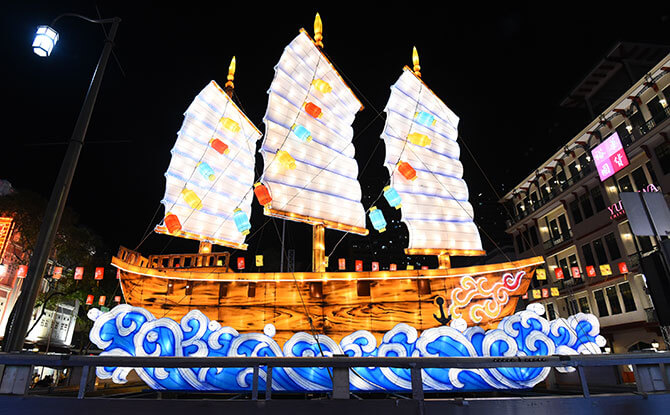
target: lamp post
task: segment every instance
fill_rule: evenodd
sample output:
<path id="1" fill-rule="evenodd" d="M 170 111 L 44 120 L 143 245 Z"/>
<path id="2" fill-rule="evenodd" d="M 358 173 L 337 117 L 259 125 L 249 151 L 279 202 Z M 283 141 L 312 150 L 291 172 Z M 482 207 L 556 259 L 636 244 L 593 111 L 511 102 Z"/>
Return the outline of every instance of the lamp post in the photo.
<path id="1" fill-rule="evenodd" d="M 117 17 L 97 20 L 71 13 L 65 13 L 55 18 L 52 22 L 51 27 L 62 17 L 76 17 L 91 23 L 102 24 L 111 23 L 112 25 L 94 73 L 64 158 L 41 225 L 37 241 L 30 263 L 22 292 L 15 307 L 14 313 L 7 326 L 4 339 L 3 351 L 10 352 L 22 350 L 34 306 L 52 247 L 66 202 L 79 156 L 87 130 L 106 66 L 112 51 L 113 43 L 121 19 Z M 32 46 L 36 54 L 43 57 L 49 56 L 58 39 L 58 33 L 50 27 L 40 26 Z"/>

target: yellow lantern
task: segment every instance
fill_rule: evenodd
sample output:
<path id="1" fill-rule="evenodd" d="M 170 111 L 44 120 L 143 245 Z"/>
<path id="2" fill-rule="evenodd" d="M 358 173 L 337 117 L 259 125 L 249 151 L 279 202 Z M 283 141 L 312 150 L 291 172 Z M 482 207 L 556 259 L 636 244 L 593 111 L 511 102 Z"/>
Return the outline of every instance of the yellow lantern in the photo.
<path id="1" fill-rule="evenodd" d="M 332 86 L 327 82 L 321 79 L 315 79 L 312 83 L 315 89 L 316 89 L 322 93 L 330 93 L 332 90 Z"/>
<path id="2" fill-rule="evenodd" d="M 278 160 L 284 168 L 292 170 L 296 168 L 296 163 L 294 158 L 287 152 L 283 150 L 279 150 L 276 154 Z"/>
<path id="3" fill-rule="evenodd" d="M 238 123 L 231 119 L 227 117 L 223 117 L 220 121 L 222 127 L 234 133 L 237 133 L 241 128 Z"/>
<path id="4" fill-rule="evenodd" d="M 194 191 L 186 188 L 184 188 L 181 193 L 182 196 L 187 204 L 192 208 L 198 210 L 202 209 L 203 206 L 201 200 Z"/>
<path id="5" fill-rule="evenodd" d="M 429 146 L 431 143 L 431 139 L 427 136 L 426 135 L 415 132 L 410 134 L 409 133 L 408 139 L 411 143 L 424 147 Z"/>

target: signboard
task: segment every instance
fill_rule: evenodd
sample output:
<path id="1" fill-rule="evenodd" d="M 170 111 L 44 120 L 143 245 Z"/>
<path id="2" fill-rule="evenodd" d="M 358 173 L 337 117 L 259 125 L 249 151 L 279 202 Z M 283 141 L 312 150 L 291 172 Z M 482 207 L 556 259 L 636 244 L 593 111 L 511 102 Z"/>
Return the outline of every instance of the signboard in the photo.
<path id="1" fill-rule="evenodd" d="M 546 270 L 543 268 L 538 268 L 536 271 L 536 279 L 539 280 L 546 280 Z"/>
<path id="2" fill-rule="evenodd" d="M 363 261 L 361 260 L 356 260 L 355 263 L 355 271 L 363 271 Z"/>
<path id="3" fill-rule="evenodd" d="M 588 277 L 596 277 L 596 271 L 594 266 L 590 265 L 586 267 L 586 272 Z"/>
<path id="4" fill-rule="evenodd" d="M 430 268 L 427 266 L 421 266 L 422 271 L 423 270 L 426 270 Z"/>
<path id="5" fill-rule="evenodd" d="M 555 269 L 556 280 L 560 280 L 564 279 L 564 273 L 562 268 L 558 267 L 556 268 Z"/>
<path id="6" fill-rule="evenodd" d="M 542 297 L 544 298 L 548 298 L 549 296 L 549 289 L 545 288 L 542 288 Z"/>
<path id="7" fill-rule="evenodd" d="M 618 134 L 616 132 L 593 149 L 592 154 L 601 182 L 604 181 L 628 165 L 629 163 Z"/>
<path id="8" fill-rule="evenodd" d="M 581 278 L 581 273 L 579 267 L 571 267 L 572 274 L 573 278 Z"/>
<path id="9" fill-rule="evenodd" d="M 618 265 L 619 270 L 621 274 L 625 274 L 629 272 L 627 266 L 628 265 L 624 262 L 619 262 Z"/>
<path id="10" fill-rule="evenodd" d="M 551 295 L 552 297 L 556 297 L 560 295 L 560 293 L 558 287 L 551 287 Z"/>
<path id="11" fill-rule="evenodd" d="M 102 280 L 104 276 L 104 268 L 102 267 L 97 267 L 95 268 L 94 279 L 97 280 Z"/>
<path id="12" fill-rule="evenodd" d="M 630 226 L 634 235 L 641 236 L 646 236 L 667 235 L 670 231 L 670 211 L 662 193 L 646 193 L 622 192 L 620 196 L 627 214 Z"/>
<path id="13" fill-rule="evenodd" d="M 0 220 L 0 262 L 1 262 L 7 245 L 12 232 L 13 226 L 13 218 L 1 217 Z"/>
<path id="14" fill-rule="evenodd" d="M 538 289 L 534 289 L 533 291 L 532 289 L 533 298 L 536 299 L 540 299 L 541 297 L 541 291 Z"/>
<path id="15" fill-rule="evenodd" d="M 407 265 L 407 268 L 405 269 L 410 270 L 414 270 L 414 266 L 412 265 Z"/>
<path id="16" fill-rule="evenodd" d="M 607 207 L 610 213 L 610 219 L 615 219 L 621 217 L 626 214 L 621 199 L 618 202 Z M 661 190 L 660 186 L 656 186 L 653 184 L 649 184 L 644 188 L 638 191 L 638 193 L 643 192 L 643 193 L 652 192 L 660 192 Z"/>
<path id="17" fill-rule="evenodd" d="M 0 264 L 0 277 L 2 277 L 6 276 L 8 267 L 4 264 Z"/>
<path id="18" fill-rule="evenodd" d="M 94 296 L 89 294 L 86 299 L 85 304 L 88 305 L 92 305 L 94 300 Z"/>
<path id="19" fill-rule="evenodd" d="M 611 268 L 609 264 L 603 264 L 605 265 L 600 265 L 600 272 L 602 276 L 607 276 L 612 275 L 612 273 Z"/>
<path id="20" fill-rule="evenodd" d="M 74 279 L 77 280 L 82 280 L 83 278 L 84 268 L 82 267 L 77 267 L 75 268 Z"/>

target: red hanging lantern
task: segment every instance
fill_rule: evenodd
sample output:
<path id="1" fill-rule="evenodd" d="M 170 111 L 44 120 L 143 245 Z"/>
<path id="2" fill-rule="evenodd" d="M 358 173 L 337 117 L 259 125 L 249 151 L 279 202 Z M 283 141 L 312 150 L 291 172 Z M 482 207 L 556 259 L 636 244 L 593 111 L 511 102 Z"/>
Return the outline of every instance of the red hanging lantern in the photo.
<path id="1" fill-rule="evenodd" d="M 427 270 L 430 268 L 427 266 L 421 266 L 421 269 L 423 270 Z"/>
<path id="2" fill-rule="evenodd" d="M 322 111 L 320 107 L 310 102 L 307 102 L 304 107 L 306 112 L 310 115 L 315 118 L 318 118 L 322 116 Z"/>
<path id="3" fill-rule="evenodd" d="M 81 280 L 83 279 L 84 267 L 77 267 L 75 268 L 74 279 L 77 280 Z"/>
<path id="4" fill-rule="evenodd" d="M 52 277 L 55 280 L 59 280 L 62 276 L 62 272 L 63 268 L 61 267 L 54 267 Z"/>
<path id="5" fill-rule="evenodd" d="M 214 138 L 209 141 L 210 146 L 219 153 L 223 155 L 229 153 L 229 146 L 219 139 L 215 138 Z"/>
<path id="6" fill-rule="evenodd" d="M 94 300 L 94 296 L 89 294 L 86 299 L 85 305 L 92 305 Z"/>
<path id="7" fill-rule="evenodd" d="M 581 278 L 581 273 L 579 267 L 571 267 L 572 274 L 573 278 Z"/>
<path id="8" fill-rule="evenodd" d="M 542 288 L 542 298 L 548 298 L 549 296 L 549 289 L 547 288 Z"/>
<path id="9" fill-rule="evenodd" d="M 266 186 L 259 182 L 254 184 L 254 192 L 258 201 L 261 206 L 267 207 L 271 203 L 272 199 Z"/>
<path id="10" fill-rule="evenodd" d="M 379 271 L 379 262 L 377 262 L 373 261 L 371 265 L 371 270 L 374 271 Z"/>
<path id="11" fill-rule="evenodd" d="M 121 296 L 115 296 L 114 298 L 114 302 L 118 304 L 119 303 L 121 302 Z"/>
<path id="12" fill-rule="evenodd" d="M 243 270 L 245 267 L 245 258 L 243 257 L 238 257 L 237 260 L 237 266 L 238 270 Z"/>
<path id="13" fill-rule="evenodd" d="M 590 265 L 588 266 L 586 266 L 586 272 L 588 277 L 596 277 L 596 271 L 594 266 Z"/>
<path id="14" fill-rule="evenodd" d="M 24 278 L 27 276 L 28 266 L 26 265 L 21 265 L 18 267 L 17 274 L 17 278 Z"/>
<path id="15" fill-rule="evenodd" d="M 621 274 L 625 274 L 629 272 L 627 266 L 628 265 L 624 262 L 619 262 L 618 265 L 619 270 Z"/>
<path id="16" fill-rule="evenodd" d="M 104 268 L 102 267 L 97 267 L 95 270 L 94 279 L 97 280 L 102 280 L 104 277 Z"/>
<path id="17" fill-rule="evenodd" d="M 361 260 L 356 260 L 355 263 L 355 271 L 363 271 L 363 261 Z"/>
<path id="18" fill-rule="evenodd" d="M 338 269 L 341 270 L 345 270 L 346 268 L 346 259 L 344 258 L 339 258 L 338 261 Z"/>
<path id="19" fill-rule="evenodd" d="M 560 280 L 564 279 L 564 273 L 562 268 L 559 267 L 555 269 L 555 271 L 556 279 Z"/>
<path id="20" fill-rule="evenodd" d="M 416 179 L 417 175 L 416 170 L 408 163 L 403 161 L 399 161 L 397 167 L 399 172 L 402 174 L 404 178 L 411 181 Z"/>
<path id="21" fill-rule="evenodd" d="M 103 306 L 105 305 L 106 300 L 106 296 L 102 295 L 104 296 L 100 296 L 98 303 L 98 305 Z"/>
<path id="22" fill-rule="evenodd" d="M 164 221 L 165 225 L 169 233 L 174 233 L 179 231 L 183 228 L 178 218 L 175 214 L 169 213 L 165 216 Z"/>
<path id="23" fill-rule="evenodd" d="M 392 271 L 396 271 L 397 269 L 397 264 L 393 263 L 391 263 L 389 267 L 389 270 Z"/>

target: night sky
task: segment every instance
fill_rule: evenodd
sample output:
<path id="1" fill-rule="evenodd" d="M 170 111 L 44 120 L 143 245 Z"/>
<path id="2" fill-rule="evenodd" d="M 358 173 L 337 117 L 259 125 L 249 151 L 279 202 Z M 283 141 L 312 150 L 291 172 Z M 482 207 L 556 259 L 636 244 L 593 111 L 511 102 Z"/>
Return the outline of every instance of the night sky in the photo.
<path id="1" fill-rule="evenodd" d="M 180 1 L 178 7 L 151 8 L 136 2 L 107 2 L 96 2 L 102 16 L 123 18 L 116 41 L 116 59 L 110 59 L 67 204 L 81 216 L 81 222 L 103 236 L 113 251 L 120 245 L 135 248 L 148 228 L 162 219 L 163 207 L 151 221 L 164 192 L 164 175 L 184 112 L 197 93 L 212 79 L 224 85 L 230 57 L 237 56 L 236 93 L 243 110 L 262 132 L 269 87 L 283 49 L 304 26 L 311 36 L 315 12 L 320 12 L 324 26 L 324 49 L 366 107 L 352 125 L 361 181 L 385 180 L 389 175 L 382 165 L 384 150 L 379 137 L 384 124 L 383 108 L 404 65 L 411 65 L 411 48 L 416 44 L 421 58 L 422 78 L 460 118 L 460 139 L 470 148 L 501 197 L 590 121 L 584 111 L 560 109 L 558 103 L 619 40 L 670 44 L 669 12 L 658 11 L 663 3 L 628 2 L 606 10 L 564 5 L 549 10 L 543 5 L 510 5 L 489 7 L 474 1 L 471 6 L 437 6 L 414 2 L 400 8 L 394 2 L 376 2 L 378 9 L 360 9 L 360 3 L 323 2 L 329 6 L 307 6 L 267 7 L 258 2 L 240 2 L 232 8 Z M 3 122 L 0 178 L 9 180 L 17 189 L 30 189 L 48 198 L 104 41 L 101 27 L 71 18 L 57 22 L 60 41 L 49 59 L 38 58 L 30 47 L 37 24 L 48 24 L 61 12 L 75 12 L 97 18 L 95 2 L 23 2 L 3 6 L 1 27 Z M 461 158 L 476 214 L 480 202 L 490 205 L 498 199 L 466 149 L 462 147 Z M 155 234 L 148 237 L 140 249 L 145 254 L 164 252 L 195 252 L 198 243 Z M 309 257 L 310 230 L 306 224 L 290 224 L 287 228 L 299 256 Z M 250 241 L 250 252 L 262 252 L 279 243 L 272 221 Z M 505 217 L 487 219 L 481 226 L 493 226 L 489 232 L 498 239 Z M 257 207 L 251 218 L 255 230 L 267 220 Z M 342 235 L 331 230 L 328 242 Z"/>

